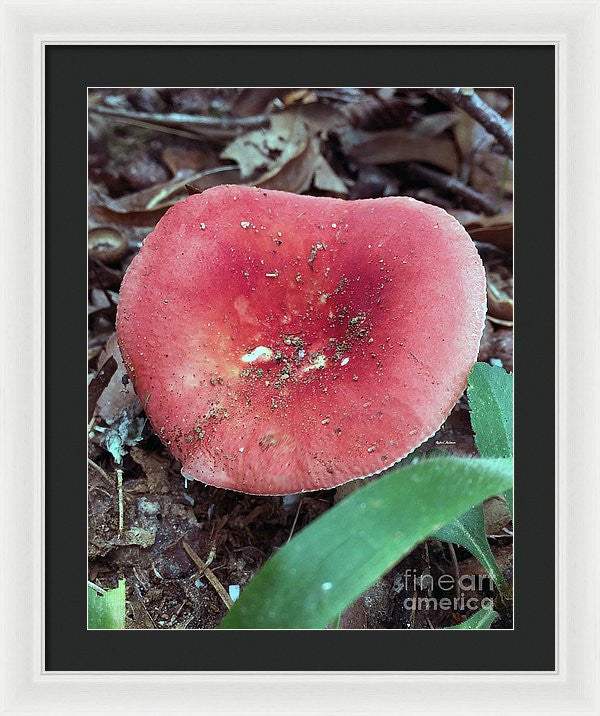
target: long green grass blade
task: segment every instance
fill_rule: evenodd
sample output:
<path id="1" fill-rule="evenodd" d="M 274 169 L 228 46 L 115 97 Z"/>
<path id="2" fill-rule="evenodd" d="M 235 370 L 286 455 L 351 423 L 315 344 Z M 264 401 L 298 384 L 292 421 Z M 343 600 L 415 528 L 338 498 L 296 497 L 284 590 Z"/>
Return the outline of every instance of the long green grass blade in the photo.
<path id="1" fill-rule="evenodd" d="M 509 489 L 512 483 L 512 461 L 448 457 L 426 460 L 397 469 L 358 490 L 312 523 L 268 560 L 250 582 L 221 624 L 221 628 L 322 628 L 329 624 L 364 591 L 417 544 L 474 505 L 491 496 Z"/>

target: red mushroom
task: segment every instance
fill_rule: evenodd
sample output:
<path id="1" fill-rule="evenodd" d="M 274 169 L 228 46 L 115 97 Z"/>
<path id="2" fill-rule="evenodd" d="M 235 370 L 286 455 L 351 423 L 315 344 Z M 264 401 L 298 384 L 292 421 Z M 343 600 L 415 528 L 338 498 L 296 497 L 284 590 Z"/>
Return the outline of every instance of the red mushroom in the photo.
<path id="1" fill-rule="evenodd" d="M 219 186 L 178 203 L 166 213 L 131 264 L 123 281 L 117 319 L 118 340 L 131 378 L 157 434 L 183 464 L 182 474 L 212 485 L 255 494 L 281 494 L 332 487 L 388 468 L 436 432 L 462 393 L 477 352 L 484 324 L 486 295 L 483 265 L 471 240 L 460 224 L 443 210 L 405 197 L 350 201 L 235 186 Z"/>

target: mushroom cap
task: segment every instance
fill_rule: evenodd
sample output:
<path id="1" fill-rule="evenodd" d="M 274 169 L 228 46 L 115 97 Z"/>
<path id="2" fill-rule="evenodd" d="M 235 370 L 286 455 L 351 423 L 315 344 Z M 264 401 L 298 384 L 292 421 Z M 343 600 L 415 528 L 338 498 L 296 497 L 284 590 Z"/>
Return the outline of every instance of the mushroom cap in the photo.
<path id="1" fill-rule="evenodd" d="M 213 485 L 249 493 L 273 495 L 328 488 L 387 469 L 436 432 L 464 390 L 470 369 L 476 358 L 485 320 L 485 273 L 475 246 L 462 226 L 442 209 L 403 197 L 351 201 L 226 185 L 210 189 L 174 205 L 157 224 L 128 269 L 122 284 L 117 320 L 118 339 L 127 369 L 156 433 L 181 462 L 183 475 Z"/>

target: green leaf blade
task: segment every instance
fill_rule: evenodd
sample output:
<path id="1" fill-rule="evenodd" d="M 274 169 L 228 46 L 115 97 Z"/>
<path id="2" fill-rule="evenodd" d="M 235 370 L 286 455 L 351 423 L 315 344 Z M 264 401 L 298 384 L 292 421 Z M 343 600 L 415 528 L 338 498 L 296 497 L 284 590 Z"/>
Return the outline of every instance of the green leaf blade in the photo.
<path id="1" fill-rule="evenodd" d="M 507 600 L 510 596 L 510 590 L 489 546 L 485 530 L 483 506 L 479 504 L 442 527 L 433 534 L 433 538 L 447 542 L 455 543 L 465 548 L 481 563 L 495 583 L 502 597 Z"/>
<path id="2" fill-rule="evenodd" d="M 476 503 L 511 488 L 512 482 L 512 461 L 448 457 L 427 460 L 397 469 L 358 490 L 312 523 L 268 560 L 247 586 L 221 624 L 221 628 L 323 628 L 332 621 L 363 592 L 416 545 Z"/>
<path id="3" fill-rule="evenodd" d="M 511 457 L 513 453 L 513 376 L 500 367 L 477 361 L 471 370 L 468 381 L 467 394 L 471 410 L 471 421 L 475 436 L 475 442 L 480 455 L 487 458 L 500 457 Z"/>
<path id="4" fill-rule="evenodd" d="M 123 629 L 125 626 L 126 602 L 125 579 L 120 579 L 117 588 L 108 590 L 102 595 L 98 594 L 92 587 L 88 586 L 88 629 Z"/>

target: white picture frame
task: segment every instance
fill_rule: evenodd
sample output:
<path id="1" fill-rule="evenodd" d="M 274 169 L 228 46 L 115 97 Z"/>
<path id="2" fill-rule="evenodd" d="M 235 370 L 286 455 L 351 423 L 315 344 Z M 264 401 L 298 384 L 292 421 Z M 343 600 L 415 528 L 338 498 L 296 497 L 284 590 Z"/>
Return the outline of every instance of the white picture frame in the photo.
<path id="1" fill-rule="evenodd" d="M 89 2 L 85 0 L 0 0 L 2 15 L 0 272 L 2 328 L 1 354 L 0 459 L 2 521 L 1 635 L 2 643 L 2 713 L 108 713 L 305 714 L 480 713 L 600 713 L 600 618 L 599 613 L 600 571 L 598 567 L 599 477 L 595 449 L 599 433 L 600 382 L 596 365 L 600 351 L 599 295 L 600 257 L 596 212 L 600 190 L 600 4 L 599 0 L 435 0 L 365 3 L 354 0 L 291 0 L 282 4 L 242 0 Z M 557 669 L 553 672 L 51 672 L 44 669 L 44 502 L 44 114 L 44 45 L 49 44 L 553 44 L 557 51 L 557 177 L 556 256 L 557 444 L 556 455 L 557 549 Z"/>

